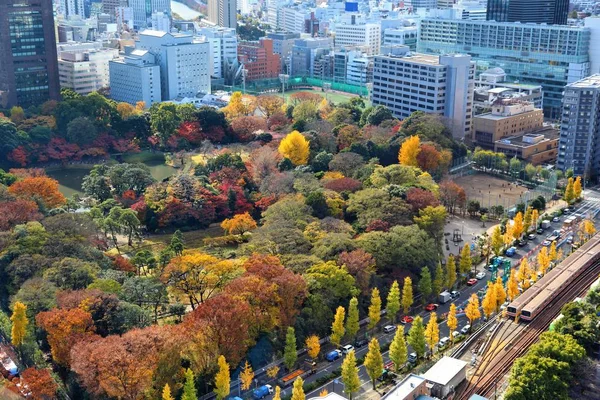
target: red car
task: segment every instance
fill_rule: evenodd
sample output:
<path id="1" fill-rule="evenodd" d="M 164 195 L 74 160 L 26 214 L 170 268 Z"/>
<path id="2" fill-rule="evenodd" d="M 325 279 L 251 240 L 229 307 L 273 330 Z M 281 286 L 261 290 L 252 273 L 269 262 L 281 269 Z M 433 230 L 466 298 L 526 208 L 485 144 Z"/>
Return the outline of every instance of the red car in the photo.
<path id="1" fill-rule="evenodd" d="M 403 316 L 400 321 L 403 324 L 408 324 L 413 322 L 414 318 L 410 316 Z"/>
<path id="2" fill-rule="evenodd" d="M 439 305 L 437 304 L 435 304 L 431 303 L 433 304 L 428 304 L 425 308 L 426 311 L 433 311 L 437 310 L 437 309 Z"/>
<path id="3" fill-rule="evenodd" d="M 474 285 L 478 282 L 477 279 L 473 278 L 467 281 L 467 285 L 469 286 L 473 286 Z"/>

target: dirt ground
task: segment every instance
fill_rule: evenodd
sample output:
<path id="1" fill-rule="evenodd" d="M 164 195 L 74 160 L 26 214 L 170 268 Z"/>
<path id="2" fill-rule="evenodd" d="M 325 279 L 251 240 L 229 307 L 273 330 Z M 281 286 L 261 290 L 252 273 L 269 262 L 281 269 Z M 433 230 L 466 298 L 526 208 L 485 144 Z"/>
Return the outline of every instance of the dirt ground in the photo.
<path id="1" fill-rule="evenodd" d="M 482 207 L 488 208 L 491 206 L 501 205 L 505 208 L 509 208 L 518 203 L 521 196 L 528 191 L 527 188 L 515 184 L 502 179 L 485 174 L 474 174 L 455 179 L 455 182 L 464 188 L 468 200 L 478 200 Z"/>

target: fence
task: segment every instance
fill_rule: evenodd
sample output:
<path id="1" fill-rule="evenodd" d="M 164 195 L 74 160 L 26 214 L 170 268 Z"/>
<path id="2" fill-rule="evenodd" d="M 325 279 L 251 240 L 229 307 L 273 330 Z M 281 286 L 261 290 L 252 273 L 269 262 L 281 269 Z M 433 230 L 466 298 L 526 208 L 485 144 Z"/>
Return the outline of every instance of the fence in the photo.
<path id="1" fill-rule="evenodd" d="M 312 87 L 324 88 L 326 84 L 333 90 L 367 97 L 369 93 L 367 87 L 332 81 L 331 80 L 307 77 L 290 77 L 286 84 L 286 90 L 292 90 L 298 88 L 314 88 Z M 278 78 L 270 78 L 257 80 L 247 81 L 245 87 L 245 92 L 254 95 L 271 92 L 281 92 L 282 84 Z M 231 86 L 227 85 L 216 85 L 213 89 L 221 89 L 231 91 L 244 91 L 244 86 L 236 84 Z"/>

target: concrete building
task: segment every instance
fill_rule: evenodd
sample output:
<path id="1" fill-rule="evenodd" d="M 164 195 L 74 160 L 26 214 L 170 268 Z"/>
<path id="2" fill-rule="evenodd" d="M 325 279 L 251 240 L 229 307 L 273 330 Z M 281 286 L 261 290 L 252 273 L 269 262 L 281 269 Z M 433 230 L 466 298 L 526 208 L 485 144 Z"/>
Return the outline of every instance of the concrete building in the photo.
<path id="1" fill-rule="evenodd" d="M 542 86 L 544 93 L 543 111 L 546 117 L 556 119 L 560 117 L 562 92 L 565 85 L 583 78 L 589 74 L 590 66 L 590 56 L 588 52 L 591 32 L 589 28 L 515 23 L 506 22 L 455 20 L 423 18 L 420 23 L 418 50 L 429 54 L 469 53 L 481 71 L 496 67 L 502 68 L 506 73 L 507 79 Z"/>
<path id="2" fill-rule="evenodd" d="M 136 44 L 136 49 L 147 50 L 156 57 L 156 61 L 160 68 L 161 96 L 164 101 L 170 100 L 180 97 L 186 97 L 195 96 L 199 93 L 211 93 L 210 71 L 212 64 L 212 60 L 210 56 L 211 46 L 208 41 L 195 40 L 191 34 L 174 34 L 146 29 L 139 34 L 139 40 Z"/>
<path id="3" fill-rule="evenodd" d="M 437 6 L 438 0 L 409 0 L 404 2 L 405 6 L 408 7 L 412 8 L 413 10 L 424 9 L 435 9 Z"/>
<path id="4" fill-rule="evenodd" d="M 270 39 L 262 38 L 257 42 L 251 42 L 243 41 L 238 44 L 238 59 L 240 63 L 247 72 L 246 80 L 249 81 L 263 79 L 278 78 L 281 71 L 281 60 L 280 55 L 273 53 L 273 41 Z"/>
<path id="5" fill-rule="evenodd" d="M 431 390 L 431 395 L 441 398 L 445 398 L 457 388 L 459 384 L 463 382 L 466 378 L 467 362 L 446 356 L 441 359 L 422 376 L 432 385 Z"/>
<path id="6" fill-rule="evenodd" d="M 414 400 L 419 398 L 419 396 L 428 396 L 430 393 L 426 379 L 420 376 L 413 374 L 409 374 L 392 389 L 381 398 L 381 400 Z"/>
<path id="7" fill-rule="evenodd" d="M 499 140 L 495 142 L 494 151 L 506 154 L 507 160 L 516 157 L 526 163 L 530 163 L 534 165 L 550 164 L 554 164 L 557 159 L 559 140 L 559 130 L 548 126 L 535 131 L 535 132 L 507 137 Z"/>
<path id="8" fill-rule="evenodd" d="M 541 85 L 533 85 L 516 82 L 512 83 L 506 81 L 506 73 L 500 68 L 493 68 L 481 73 L 475 81 L 474 106 L 476 115 L 491 110 L 491 106 L 497 99 L 512 99 L 532 102 L 535 108 L 542 109 L 543 105 L 543 94 Z"/>
<path id="9" fill-rule="evenodd" d="M 273 52 L 281 56 L 281 68 L 284 73 L 288 73 L 291 67 L 292 49 L 294 45 L 295 40 L 300 38 L 300 33 L 278 32 L 267 32 L 266 38 L 273 40 Z"/>
<path id="10" fill-rule="evenodd" d="M 233 79 L 240 69 L 238 59 L 238 42 L 235 28 L 211 27 L 205 27 L 198 30 L 198 34 L 202 36 L 211 43 L 211 54 L 212 62 L 211 75 L 216 78 L 224 79 L 227 84 L 231 84 Z"/>
<path id="11" fill-rule="evenodd" d="M 472 110 L 475 64 L 468 55 L 446 55 L 438 56 L 414 53 L 406 56 L 375 56 L 374 61 L 373 84 L 371 100 L 374 105 L 386 105 L 396 117 L 403 119 L 415 111 L 440 114 L 446 117 L 451 121 L 454 138 L 460 139 L 471 135 L 472 123 Z"/>
<path id="12" fill-rule="evenodd" d="M 110 82 L 109 77 L 109 61 L 118 58 L 119 54 L 118 49 L 97 47 L 96 42 L 92 44 L 96 48 L 84 48 L 69 45 L 63 46 L 59 46 L 58 57 L 59 80 L 61 88 L 69 88 L 82 95 L 86 95 L 92 92 L 109 86 Z"/>
<path id="13" fill-rule="evenodd" d="M 294 33 L 306 33 L 306 21 L 310 20 L 311 16 L 310 11 L 298 8 L 284 7 L 279 11 L 276 29 Z"/>
<path id="14" fill-rule="evenodd" d="M 487 11 L 487 20 L 491 20 L 499 22 L 544 23 L 549 24 L 566 25 L 569 8 L 569 0 L 488 0 Z"/>
<path id="15" fill-rule="evenodd" d="M 126 102 L 134 105 L 139 101 L 144 101 L 147 107 L 151 106 L 153 103 L 161 101 L 160 67 L 156 62 L 156 58 L 148 50 L 135 50 L 128 48 L 125 55 L 122 59 L 112 60 L 109 63 L 111 94 L 112 99 L 119 102 Z"/>
<path id="16" fill-rule="evenodd" d="M 112 16 L 115 14 L 115 9 L 118 7 L 129 7 L 128 0 L 102 0 L 102 12 Z"/>
<path id="17" fill-rule="evenodd" d="M 208 20 L 213 23 L 222 27 L 233 28 L 237 27 L 237 0 L 208 0 Z"/>
<path id="18" fill-rule="evenodd" d="M 65 18 L 69 18 L 77 16 L 83 19 L 85 17 L 84 0 L 59 0 L 58 5 L 58 11 L 57 9 L 58 14 L 64 16 Z"/>
<path id="19" fill-rule="evenodd" d="M 379 54 L 381 43 L 381 29 L 380 24 L 364 22 L 362 16 L 354 14 L 350 14 L 340 24 L 336 23 L 335 28 L 334 44 L 336 48 L 351 46 L 368 46 L 368 55 L 374 55 Z"/>
<path id="20" fill-rule="evenodd" d="M 324 54 L 329 54 L 332 46 L 331 38 L 308 38 L 304 39 L 298 39 L 296 40 L 292 49 L 292 56 L 291 69 L 289 74 L 295 76 L 314 76 L 314 70 L 315 60 L 319 59 Z"/>
<path id="21" fill-rule="evenodd" d="M 405 27 L 385 29 L 383 32 L 383 45 L 405 45 L 409 47 L 411 51 L 416 51 L 417 45 L 418 31 L 418 27 L 414 26 L 408 26 L 410 27 Z"/>
<path id="22" fill-rule="evenodd" d="M 597 176 L 600 168 L 600 74 L 596 74 L 566 86 L 563 101 L 563 109 L 560 132 L 559 150 L 557 164 L 557 168 L 564 171 L 572 168 L 575 175 L 583 176 L 587 179 Z"/>
<path id="23" fill-rule="evenodd" d="M 0 4 L 0 67 L 0 106 L 7 108 L 16 105 L 27 107 L 40 104 L 50 99 L 59 100 L 59 88 L 58 69 L 52 0 L 2 0 Z"/>
<path id="24" fill-rule="evenodd" d="M 84 42 L 95 41 L 98 33 L 99 33 L 97 21 L 90 19 L 85 20 L 77 19 L 71 20 L 62 20 L 58 23 L 57 30 L 59 43 L 74 42 Z"/>
<path id="25" fill-rule="evenodd" d="M 171 9 L 170 0 L 128 0 L 133 12 L 134 26 L 136 29 L 141 30 L 149 26 L 151 23 L 152 14 L 156 12 L 162 12 L 171 17 Z"/>
<path id="26" fill-rule="evenodd" d="M 493 150 L 495 142 L 506 137 L 528 133 L 539 129 L 543 127 L 543 113 L 541 109 L 536 109 L 532 103 L 520 101 L 498 99 L 492 105 L 491 112 L 478 115 L 473 117 L 473 130 L 472 141 L 474 145 L 490 150 Z"/>
<path id="27" fill-rule="evenodd" d="M 164 12 L 153 12 L 151 16 L 151 25 L 153 30 L 161 31 L 166 32 L 170 32 L 171 28 L 171 20 L 168 14 Z"/>

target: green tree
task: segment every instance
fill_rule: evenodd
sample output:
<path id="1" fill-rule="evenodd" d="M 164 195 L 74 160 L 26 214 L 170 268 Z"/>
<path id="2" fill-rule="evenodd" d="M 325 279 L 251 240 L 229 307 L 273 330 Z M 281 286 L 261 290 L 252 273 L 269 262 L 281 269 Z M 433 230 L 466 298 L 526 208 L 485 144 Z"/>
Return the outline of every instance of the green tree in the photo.
<path id="1" fill-rule="evenodd" d="M 339 306 L 336 310 L 334 319 L 331 330 L 332 332 L 330 336 L 330 341 L 337 347 L 339 347 L 341 343 L 341 339 L 342 339 L 345 333 L 344 322 L 345 314 L 345 310 L 343 306 Z"/>
<path id="2" fill-rule="evenodd" d="M 425 334 L 425 330 L 421 316 L 417 316 L 414 320 L 410 329 L 407 341 L 413 349 L 419 358 L 423 357 L 425 353 L 426 343 Z"/>
<path id="3" fill-rule="evenodd" d="M 195 385 L 195 379 L 194 374 L 192 370 L 188 368 L 185 373 L 185 382 L 183 388 L 183 392 L 181 400 L 197 400 L 198 397 Z"/>
<path id="4" fill-rule="evenodd" d="M 408 352 L 406 343 L 404 335 L 404 328 L 399 326 L 396 331 L 395 335 L 390 345 L 389 352 L 389 357 L 394 363 L 395 369 L 398 373 L 402 367 L 407 361 Z"/>
<path id="5" fill-rule="evenodd" d="M 413 296 L 412 281 L 410 277 L 406 277 L 404 280 L 404 284 L 402 294 L 401 304 L 402 304 L 404 314 L 408 314 L 409 311 L 414 301 Z"/>
<path id="6" fill-rule="evenodd" d="M 292 395 L 291 400 L 305 400 L 305 395 L 303 387 L 304 382 L 302 378 L 298 377 L 294 382 L 292 391 Z"/>
<path id="7" fill-rule="evenodd" d="M 454 257 L 451 253 L 448 257 L 445 268 L 446 269 L 445 278 L 446 276 L 445 284 L 447 288 L 448 289 L 452 289 L 456 281 L 457 277 L 455 259 Z"/>
<path id="8" fill-rule="evenodd" d="M 392 322 L 395 322 L 397 314 L 399 311 L 401 306 L 400 301 L 400 290 L 398 282 L 395 280 L 392 285 L 388 293 L 387 300 L 386 304 L 387 314 L 390 318 Z"/>
<path id="9" fill-rule="evenodd" d="M 176 230 L 173 235 L 171 239 L 170 244 L 169 246 L 172 251 L 178 256 L 182 254 L 185 247 L 184 242 L 183 234 L 180 230 Z"/>
<path id="10" fill-rule="evenodd" d="M 358 301 L 356 297 L 353 297 L 349 303 L 348 313 L 346 319 L 345 329 L 346 333 L 350 338 L 354 339 L 360 328 L 359 325 L 359 318 Z"/>
<path id="11" fill-rule="evenodd" d="M 572 177 L 570 177 L 569 179 L 568 177 L 568 182 L 566 187 L 563 199 L 569 204 L 570 204 L 575 200 L 574 185 L 574 181 Z"/>
<path id="12" fill-rule="evenodd" d="M 345 393 L 349 396 L 349 400 L 352 400 L 353 393 L 357 392 L 359 389 L 361 384 L 356 363 L 356 358 L 354 350 L 352 350 L 346 355 L 342 364 L 341 371 L 341 377 L 344 384 L 344 389 Z"/>
<path id="13" fill-rule="evenodd" d="M 376 381 L 382 374 L 384 366 L 383 362 L 383 358 L 380 350 L 380 346 L 378 340 L 374 337 L 369 344 L 369 349 L 367 354 L 365 358 L 364 365 L 371 380 L 373 385 L 373 389 L 377 388 L 376 387 Z"/>
<path id="14" fill-rule="evenodd" d="M 368 310 L 369 320 L 368 329 L 372 329 L 377 326 L 381 318 L 381 309 L 382 303 L 379 290 L 377 288 L 373 288 L 371 296 L 371 302 Z"/>
<path id="15" fill-rule="evenodd" d="M 0 118 L 0 152 L 3 154 L 7 154 L 20 145 L 21 139 L 15 124 L 7 118 Z"/>
<path id="16" fill-rule="evenodd" d="M 177 111 L 177 107 L 175 104 L 168 102 L 164 102 L 160 103 L 155 103 L 150 107 L 151 123 L 151 127 L 153 132 L 158 138 L 163 146 L 167 143 L 168 139 L 174 134 L 180 122 Z"/>
<path id="17" fill-rule="evenodd" d="M 287 369 L 291 371 L 293 368 L 297 360 L 297 351 L 296 338 L 295 331 L 293 327 L 288 327 L 286 335 L 286 342 L 284 352 L 284 363 Z"/>
<path id="18" fill-rule="evenodd" d="M 442 291 L 444 284 L 445 278 L 443 269 L 440 262 L 437 266 L 436 268 L 434 278 L 432 284 L 432 292 L 434 296 L 437 296 Z"/>
<path id="19" fill-rule="evenodd" d="M 218 365 L 219 369 L 215 377 L 215 387 L 214 391 L 218 400 L 223 400 L 229 395 L 230 391 L 230 372 L 228 363 L 227 363 L 225 358 L 222 354 L 218 359 Z"/>
<path id="20" fill-rule="evenodd" d="M 88 144 L 92 142 L 96 139 L 97 134 L 97 130 L 95 125 L 89 118 L 85 117 L 77 117 L 68 123 L 67 128 L 67 138 L 70 142 L 75 143 L 82 145 Z"/>
<path id="21" fill-rule="evenodd" d="M 421 271 L 421 278 L 419 282 L 419 291 L 422 295 L 421 300 L 423 304 L 426 304 L 432 292 L 432 284 L 431 275 L 428 267 L 423 267 Z"/>
<path id="22" fill-rule="evenodd" d="M 460 259 L 459 264 L 459 270 L 462 275 L 465 275 L 469 273 L 472 267 L 472 261 L 470 249 L 470 244 L 466 243 L 461 251 Z"/>

